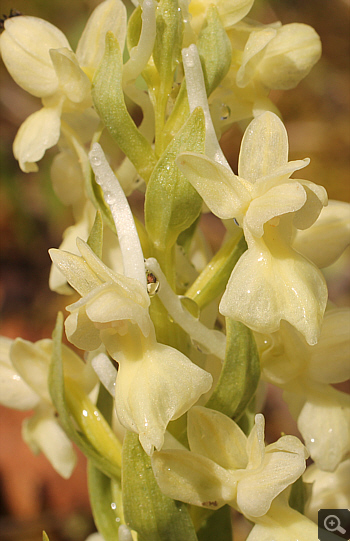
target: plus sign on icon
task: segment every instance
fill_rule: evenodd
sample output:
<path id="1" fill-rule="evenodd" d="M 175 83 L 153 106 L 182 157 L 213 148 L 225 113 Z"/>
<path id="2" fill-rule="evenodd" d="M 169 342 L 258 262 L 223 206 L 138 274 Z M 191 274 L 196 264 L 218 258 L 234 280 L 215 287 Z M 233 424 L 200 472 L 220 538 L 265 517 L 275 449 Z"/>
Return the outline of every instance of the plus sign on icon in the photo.
<path id="1" fill-rule="evenodd" d="M 350 510 L 346 509 L 320 509 L 318 513 L 318 535 L 319 541 L 338 541 L 343 539 L 348 540 L 350 539 Z"/>

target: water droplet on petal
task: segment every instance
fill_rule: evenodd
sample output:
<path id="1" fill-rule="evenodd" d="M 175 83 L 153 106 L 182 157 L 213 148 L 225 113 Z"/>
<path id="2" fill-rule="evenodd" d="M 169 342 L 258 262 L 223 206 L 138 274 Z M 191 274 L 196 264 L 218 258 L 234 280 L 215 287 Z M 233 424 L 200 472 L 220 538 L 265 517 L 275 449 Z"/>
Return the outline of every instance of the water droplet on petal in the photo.
<path id="1" fill-rule="evenodd" d="M 225 104 L 222 104 L 220 110 L 220 119 L 222 120 L 226 120 L 230 117 L 231 111 L 229 107 Z"/>
<path id="2" fill-rule="evenodd" d="M 199 319 L 200 311 L 198 304 L 192 299 L 188 297 L 184 296 L 179 296 L 182 305 L 194 318 Z"/>
<path id="3" fill-rule="evenodd" d="M 101 165 L 101 161 L 100 157 L 99 157 L 95 155 L 91 155 L 90 160 L 91 160 L 91 164 L 97 166 Z"/>

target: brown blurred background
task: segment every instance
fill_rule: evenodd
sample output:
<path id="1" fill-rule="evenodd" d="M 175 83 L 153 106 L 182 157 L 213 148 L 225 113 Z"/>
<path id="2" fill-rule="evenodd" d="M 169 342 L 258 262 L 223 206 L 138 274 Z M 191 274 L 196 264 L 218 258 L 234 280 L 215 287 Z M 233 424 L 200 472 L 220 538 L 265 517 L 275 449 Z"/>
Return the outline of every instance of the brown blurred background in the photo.
<path id="1" fill-rule="evenodd" d="M 47 283 L 50 265 L 47 249 L 60 244 L 62 232 L 71 222 L 70 212 L 59 203 L 52 190 L 49 175 L 50 165 L 56 149 L 49 151 L 39 165 L 39 174 L 22 174 L 12 154 L 12 143 L 18 128 L 25 118 L 40 107 L 40 102 L 20 89 L 9 76 L 1 63 L 0 109 L 1 129 L 0 237 L 1 249 L 1 280 L 0 284 L 1 334 L 14 338 L 18 336 L 34 341 L 51 335 L 57 312 L 67 304 L 66 299 L 50 292 Z M 310 157 L 312 162 L 305 171 L 305 178 L 326 187 L 330 198 L 350 201 L 350 123 L 350 79 L 349 0 L 275 0 L 257 0 L 250 17 L 266 23 L 281 19 L 282 23 L 301 22 L 312 25 L 320 35 L 323 45 L 323 57 L 307 78 L 295 89 L 285 93 L 276 91 L 273 96 L 284 117 L 290 141 L 290 159 Z M 28 414 L 0 408 L 0 541 L 39 541 L 45 528 L 52 541 L 82 541 L 93 529 L 87 494 L 84 457 L 80 458 L 78 466 L 70 480 L 66 482 L 56 474 L 43 456 L 34 457 L 21 438 L 21 422 Z M 91 0 L 17 0 L 2 0 L 0 12 L 6 14 L 13 8 L 25 14 L 41 17 L 53 23 L 65 33 L 74 49 L 89 14 L 99 2 Z M 297 433 L 295 424 L 280 399 L 280 392 L 270 391 L 265 412 L 268 418 L 268 441 L 279 437 L 282 430 L 287 433 Z M 340 306 L 350 303 L 349 252 L 328 273 L 331 300 Z M 222 145 L 235 171 L 241 135 L 237 127 L 223 136 Z M 203 225 L 214 247 L 218 246 L 224 230 L 216 217 L 207 217 Z M 240 531 L 234 538 L 244 540 L 249 528 L 241 521 Z"/>

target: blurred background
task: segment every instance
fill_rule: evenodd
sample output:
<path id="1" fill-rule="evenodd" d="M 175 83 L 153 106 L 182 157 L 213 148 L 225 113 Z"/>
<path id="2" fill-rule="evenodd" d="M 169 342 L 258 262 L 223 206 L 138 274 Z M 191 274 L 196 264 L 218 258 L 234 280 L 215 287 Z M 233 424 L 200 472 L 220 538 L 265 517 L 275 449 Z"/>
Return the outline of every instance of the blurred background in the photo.
<path id="1" fill-rule="evenodd" d="M 40 106 L 40 100 L 28 95 L 14 83 L 0 61 L 0 115 L 1 133 L 0 234 L 1 280 L 0 284 L 1 334 L 13 338 L 19 336 L 32 341 L 51 336 L 58 309 L 64 310 L 67 300 L 49 291 L 48 282 L 50 263 L 47 250 L 60 244 L 63 230 L 73 222 L 69 210 L 61 205 L 52 190 L 49 174 L 51 161 L 57 150 L 50 149 L 39 164 L 39 173 L 22 174 L 12 154 L 12 142 L 21 123 Z M 321 37 L 323 48 L 323 57 L 309 75 L 296 89 L 285 92 L 274 92 L 272 97 L 282 113 L 289 134 L 290 159 L 310 157 L 312 161 L 305 171 L 305 178 L 326 187 L 331 199 L 350 201 L 350 114 L 350 79 L 349 0 L 270 0 L 256 0 L 251 17 L 265 23 L 279 20 L 283 23 L 300 22 L 312 25 Z M 89 509 L 85 472 L 85 461 L 81 454 L 77 468 L 68 482 L 60 478 L 43 456 L 34 457 L 21 438 L 21 422 L 28 414 L 0 408 L 0 541 L 38 541 L 42 539 L 42 530 L 46 529 L 51 541 L 83 541 L 94 528 Z M 0 12 L 8 15 L 12 9 L 50 21 L 66 34 L 74 50 L 86 21 L 92 10 L 99 2 L 95 0 L 18 0 L 2 0 Z M 297 434 L 296 426 L 282 402 L 279 391 L 270 390 L 264 412 L 267 417 L 267 440 L 274 441 L 282 432 Z M 348 251 L 326 274 L 329 282 L 330 299 L 339 306 L 350 304 L 350 255 Z M 237 171 L 237 159 L 242 134 L 235 126 L 223 136 L 221 143 L 233 169 Z M 222 225 L 214 216 L 207 216 L 201 224 L 215 250 L 219 246 L 223 233 Z M 250 527 L 242 520 L 234 539 L 244 540 Z"/>

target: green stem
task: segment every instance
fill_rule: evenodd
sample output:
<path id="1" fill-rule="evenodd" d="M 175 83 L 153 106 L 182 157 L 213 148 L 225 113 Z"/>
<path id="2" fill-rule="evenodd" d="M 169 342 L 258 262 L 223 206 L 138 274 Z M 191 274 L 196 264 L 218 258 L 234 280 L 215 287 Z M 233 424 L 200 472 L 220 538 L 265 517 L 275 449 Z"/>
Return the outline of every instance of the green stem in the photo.
<path id="1" fill-rule="evenodd" d="M 222 246 L 184 295 L 193 299 L 201 309 L 206 306 L 223 292 L 226 286 L 227 282 L 236 263 L 247 248 L 246 242 L 243 235 L 238 241 L 236 237 L 230 239 Z"/>

